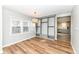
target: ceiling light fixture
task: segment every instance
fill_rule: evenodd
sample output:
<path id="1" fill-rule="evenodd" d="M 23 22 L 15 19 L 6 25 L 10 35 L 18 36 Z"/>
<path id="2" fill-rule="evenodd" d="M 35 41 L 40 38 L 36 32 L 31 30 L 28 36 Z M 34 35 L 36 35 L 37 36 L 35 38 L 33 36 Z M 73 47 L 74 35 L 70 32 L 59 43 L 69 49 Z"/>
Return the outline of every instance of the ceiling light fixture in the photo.
<path id="1" fill-rule="evenodd" d="M 34 14 L 34 18 L 32 20 L 33 23 L 38 23 L 38 19 L 35 17 L 37 13 L 36 12 L 35 10 Z"/>

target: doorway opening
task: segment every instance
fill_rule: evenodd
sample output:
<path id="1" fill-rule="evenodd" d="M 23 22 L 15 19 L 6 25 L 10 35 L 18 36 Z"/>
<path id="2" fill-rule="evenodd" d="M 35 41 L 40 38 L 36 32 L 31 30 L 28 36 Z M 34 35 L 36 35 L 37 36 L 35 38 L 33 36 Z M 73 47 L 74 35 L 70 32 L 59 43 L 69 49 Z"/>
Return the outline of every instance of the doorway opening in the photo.
<path id="1" fill-rule="evenodd" d="M 57 38 L 58 40 L 62 40 L 69 41 L 70 43 L 71 37 L 71 16 L 66 16 L 62 17 L 58 17 L 57 20 Z"/>

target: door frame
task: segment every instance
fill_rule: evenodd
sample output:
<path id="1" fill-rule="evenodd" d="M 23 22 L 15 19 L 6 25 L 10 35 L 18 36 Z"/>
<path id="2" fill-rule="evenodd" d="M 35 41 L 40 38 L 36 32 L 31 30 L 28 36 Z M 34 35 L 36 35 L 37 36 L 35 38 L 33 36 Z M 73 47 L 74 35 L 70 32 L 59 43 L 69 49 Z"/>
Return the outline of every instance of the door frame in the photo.
<path id="1" fill-rule="evenodd" d="M 64 14 L 59 14 L 55 16 L 55 40 L 59 40 L 57 38 L 57 18 L 60 17 L 70 16 L 71 18 L 71 13 L 62 13 Z M 72 34 L 71 36 L 72 30 L 70 29 L 70 41 L 72 38 Z M 72 27 L 72 19 L 70 19 L 71 21 L 70 28 L 73 28 Z"/>

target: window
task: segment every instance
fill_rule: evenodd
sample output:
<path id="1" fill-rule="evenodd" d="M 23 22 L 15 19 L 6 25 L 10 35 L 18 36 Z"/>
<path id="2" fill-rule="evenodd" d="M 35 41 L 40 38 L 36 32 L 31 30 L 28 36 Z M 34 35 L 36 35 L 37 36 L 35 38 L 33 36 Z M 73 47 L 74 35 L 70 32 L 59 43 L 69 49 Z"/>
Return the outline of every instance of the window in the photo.
<path id="1" fill-rule="evenodd" d="M 14 34 L 20 33 L 27 32 L 29 31 L 28 25 L 28 21 L 21 20 L 15 19 L 13 20 L 12 18 L 11 23 L 11 32 L 9 33 Z"/>
<path id="2" fill-rule="evenodd" d="M 15 27 L 12 27 L 12 33 L 20 33 L 21 31 L 21 27 L 19 26 Z"/>
<path id="3" fill-rule="evenodd" d="M 24 21 L 23 24 L 23 32 L 28 32 L 29 28 L 28 30 L 28 22 Z"/>
<path id="4" fill-rule="evenodd" d="M 12 28 L 11 26 L 12 30 L 11 28 L 12 32 L 13 33 L 21 33 L 20 21 L 16 20 L 12 20 L 11 24 Z"/>
<path id="5" fill-rule="evenodd" d="M 38 23 L 36 29 L 37 27 L 36 31 L 37 29 L 37 34 L 40 34 L 36 36 L 40 36 L 39 35 L 43 37 L 47 37 L 51 39 L 54 39 L 55 37 L 55 17 L 45 17 L 47 18 L 42 18 L 40 21 L 40 23 Z M 40 25 L 39 26 L 39 24 L 40 24 Z"/>

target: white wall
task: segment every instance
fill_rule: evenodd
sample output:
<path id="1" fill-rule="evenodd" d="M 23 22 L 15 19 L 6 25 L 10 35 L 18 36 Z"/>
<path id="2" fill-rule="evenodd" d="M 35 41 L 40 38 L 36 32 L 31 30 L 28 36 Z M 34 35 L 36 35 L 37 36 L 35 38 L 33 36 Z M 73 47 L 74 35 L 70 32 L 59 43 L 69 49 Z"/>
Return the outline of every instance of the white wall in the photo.
<path id="1" fill-rule="evenodd" d="M 18 12 L 8 9 L 5 7 L 4 6 L 2 10 L 3 14 L 3 46 L 6 46 L 17 42 L 22 41 L 22 40 L 31 38 L 35 36 L 35 27 L 32 23 L 32 18 L 24 15 Z M 26 20 L 28 22 L 29 26 L 29 31 L 25 33 L 13 34 L 9 33 L 11 32 L 10 29 L 10 25 L 11 27 L 10 22 L 10 21 L 14 19 L 18 19 L 22 21 Z"/>
<path id="2" fill-rule="evenodd" d="M 0 7 L 0 53 L 2 53 L 3 52 L 2 47 L 2 7 Z"/>
<path id="3" fill-rule="evenodd" d="M 72 11 L 72 31 L 71 29 L 72 33 L 71 31 L 72 35 L 71 40 L 72 46 L 74 50 L 75 53 L 79 53 L 79 6 L 75 6 Z"/>

